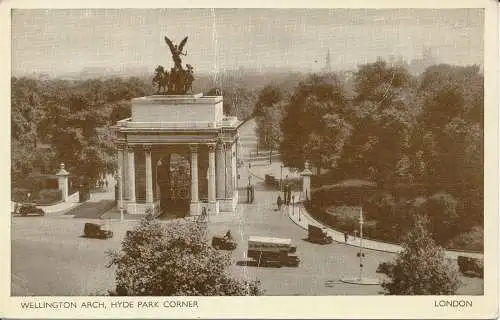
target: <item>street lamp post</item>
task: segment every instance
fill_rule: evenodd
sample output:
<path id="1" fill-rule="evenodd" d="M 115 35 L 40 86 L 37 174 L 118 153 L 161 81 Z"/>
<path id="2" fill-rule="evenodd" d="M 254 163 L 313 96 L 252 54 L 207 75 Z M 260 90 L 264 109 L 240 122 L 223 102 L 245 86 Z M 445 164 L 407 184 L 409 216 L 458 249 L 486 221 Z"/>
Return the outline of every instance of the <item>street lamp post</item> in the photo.
<path id="1" fill-rule="evenodd" d="M 269 163 L 271 166 L 272 162 L 272 144 L 268 142 L 269 148 L 270 148 L 269 155 Z"/>
<path id="2" fill-rule="evenodd" d="M 377 278 L 373 278 L 365 277 L 363 273 L 363 267 L 364 255 L 363 248 L 364 250 L 363 243 L 363 226 L 364 222 L 363 213 L 363 209 L 361 206 L 360 211 L 359 221 L 360 227 L 360 249 L 357 255 L 359 258 L 359 267 L 360 265 L 359 273 L 359 277 L 348 278 L 341 278 L 341 282 L 361 285 L 379 285 L 381 281 Z"/>
<path id="3" fill-rule="evenodd" d="M 359 280 L 362 281 L 363 277 L 363 259 L 364 255 L 363 250 L 363 225 L 364 221 L 363 216 L 363 211 L 361 207 L 359 220 L 360 228 L 360 251 L 359 255 L 360 259 L 360 273 Z"/>
<path id="4" fill-rule="evenodd" d="M 282 177 L 283 165 L 281 162 L 280 167 L 280 189 L 282 192 Z"/>
<path id="5" fill-rule="evenodd" d="M 298 211 L 298 219 L 300 223 L 301 220 L 301 208 L 300 204 L 299 204 Z M 300 201 L 302 197 L 300 195 L 299 199 L 299 203 L 300 203 Z"/>

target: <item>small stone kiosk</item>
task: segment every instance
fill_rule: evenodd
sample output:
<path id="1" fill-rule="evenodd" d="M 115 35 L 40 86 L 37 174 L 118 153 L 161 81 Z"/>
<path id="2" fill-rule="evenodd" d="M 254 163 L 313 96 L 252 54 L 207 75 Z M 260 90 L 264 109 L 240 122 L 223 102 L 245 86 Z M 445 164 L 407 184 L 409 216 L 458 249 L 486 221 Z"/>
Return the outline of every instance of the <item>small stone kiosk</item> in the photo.
<path id="1" fill-rule="evenodd" d="M 187 71 L 180 66 L 179 55 L 187 38 L 177 47 L 168 42 L 176 65 L 169 73 L 164 71 L 162 67 L 157 68 L 155 78 L 158 84 L 158 92 L 162 86 L 165 92 L 162 94 L 132 99 L 132 117 L 119 121 L 115 127 L 118 152 L 118 180 L 121 185 L 121 196 L 123 209 L 130 214 L 144 214 L 149 207 L 158 213 L 167 213 L 173 208 L 179 208 L 179 202 L 184 209 L 180 216 L 199 215 L 205 207 L 208 215 L 213 215 L 223 212 L 234 212 L 238 201 L 236 165 L 237 165 L 237 152 L 238 126 L 242 123 L 236 117 L 223 116 L 223 96 L 203 96 L 203 94 L 185 94 L 190 88 L 192 80 L 192 67 L 187 64 Z"/>

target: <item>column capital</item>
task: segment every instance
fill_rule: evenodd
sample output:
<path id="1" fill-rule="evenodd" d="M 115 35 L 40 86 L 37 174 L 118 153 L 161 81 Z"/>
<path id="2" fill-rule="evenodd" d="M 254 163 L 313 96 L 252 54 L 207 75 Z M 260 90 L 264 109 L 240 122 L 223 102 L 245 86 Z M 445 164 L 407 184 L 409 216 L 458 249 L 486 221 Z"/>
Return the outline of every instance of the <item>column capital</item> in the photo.
<path id="1" fill-rule="evenodd" d="M 134 145 L 126 145 L 125 149 L 130 152 L 132 151 L 136 151 L 134 150 L 138 147 Z"/>
<path id="2" fill-rule="evenodd" d="M 216 148 L 216 143 L 208 143 L 207 146 L 209 150 L 209 152 L 214 152 Z"/>
<path id="3" fill-rule="evenodd" d="M 126 144 L 122 142 L 118 142 L 117 144 L 116 142 L 116 146 L 119 151 L 123 151 L 125 149 L 126 145 Z"/>
<path id="4" fill-rule="evenodd" d="M 198 144 L 189 144 L 189 148 L 192 154 L 193 153 L 197 153 L 198 151 Z"/>
<path id="5" fill-rule="evenodd" d="M 225 148 L 227 149 L 225 150 L 230 149 L 231 149 L 231 148 L 233 144 L 233 142 L 227 141 L 226 141 L 223 143 Z"/>
<path id="6" fill-rule="evenodd" d="M 143 144 L 142 146 L 144 150 L 145 151 L 147 152 L 151 152 L 152 146 L 151 144 Z"/>

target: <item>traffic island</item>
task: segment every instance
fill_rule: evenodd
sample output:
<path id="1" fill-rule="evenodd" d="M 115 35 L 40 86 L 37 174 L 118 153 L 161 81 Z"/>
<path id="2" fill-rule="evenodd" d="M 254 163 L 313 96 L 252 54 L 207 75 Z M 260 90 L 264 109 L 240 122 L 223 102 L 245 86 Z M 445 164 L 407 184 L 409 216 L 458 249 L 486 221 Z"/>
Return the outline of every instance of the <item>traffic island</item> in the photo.
<path id="1" fill-rule="evenodd" d="M 344 283 L 360 285 L 380 285 L 380 280 L 376 278 L 372 278 L 362 277 L 363 278 L 358 277 L 356 278 L 341 278 L 340 281 Z"/>

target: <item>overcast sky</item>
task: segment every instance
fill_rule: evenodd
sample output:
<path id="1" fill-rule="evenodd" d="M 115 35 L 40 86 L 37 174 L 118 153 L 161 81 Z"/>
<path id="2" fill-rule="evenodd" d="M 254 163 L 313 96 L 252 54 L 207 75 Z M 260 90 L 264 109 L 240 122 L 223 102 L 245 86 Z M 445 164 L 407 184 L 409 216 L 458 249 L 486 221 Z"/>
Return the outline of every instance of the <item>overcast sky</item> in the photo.
<path id="1" fill-rule="evenodd" d="M 186 48 L 189 56 L 183 58 L 183 63 L 190 63 L 198 72 L 212 72 L 223 69 L 279 67 L 300 70 L 318 70 L 324 67 L 327 50 L 331 51 L 331 64 L 334 69 L 350 69 L 361 63 L 392 55 L 401 56 L 408 60 L 421 57 L 424 47 L 431 47 L 438 61 L 462 65 L 483 64 L 484 40 L 484 13 L 482 9 L 393 9 L 389 10 L 363 9 L 197 9 L 124 9 L 52 10 L 12 10 L 12 65 L 14 74 L 40 72 L 54 76 L 62 73 L 79 71 L 85 67 L 107 67 L 115 69 L 146 66 L 152 69 L 158 64 L 173 66 L 168 48 L 163 39 L 166 34 L 177 43 L 185 36 L 190 36 Z"/>

